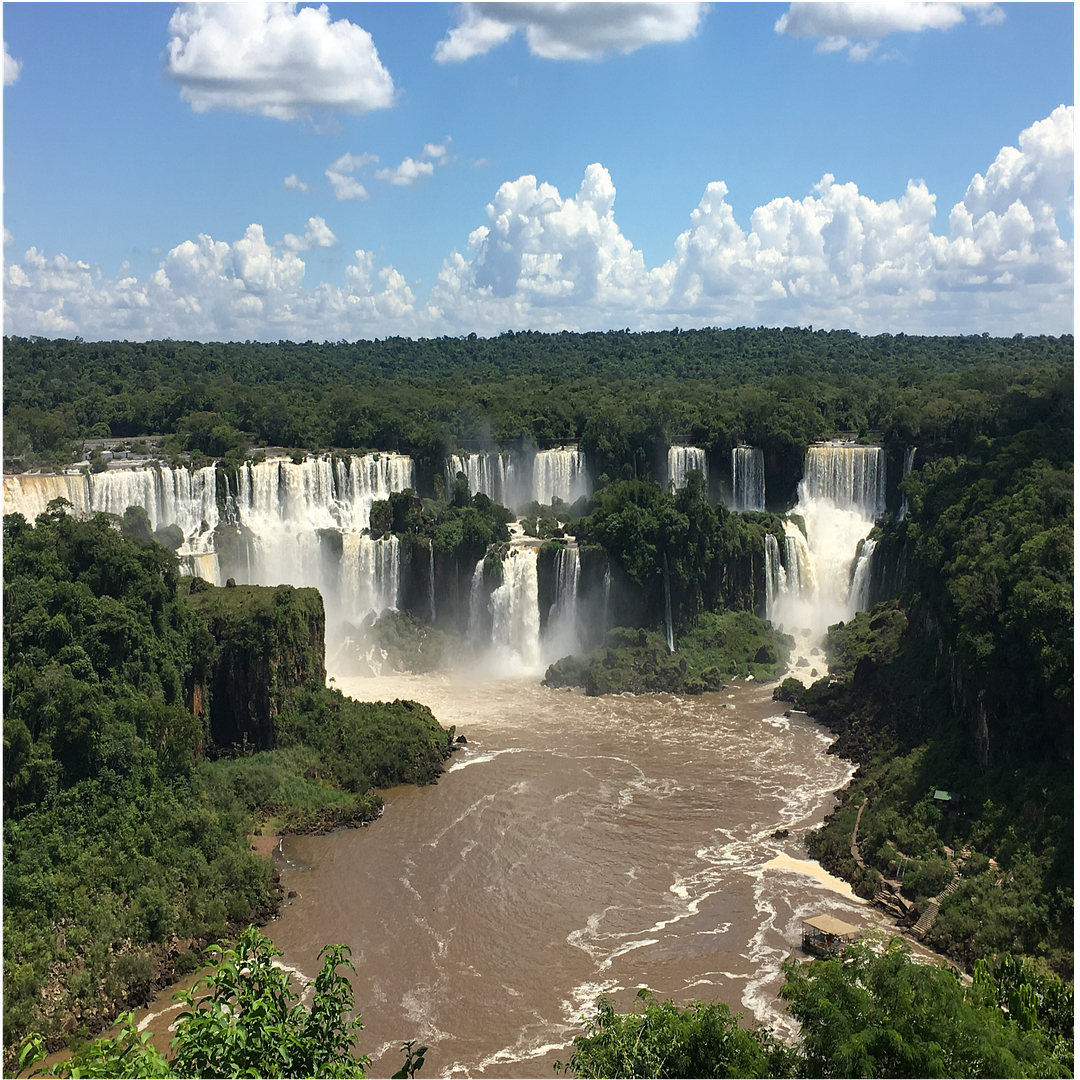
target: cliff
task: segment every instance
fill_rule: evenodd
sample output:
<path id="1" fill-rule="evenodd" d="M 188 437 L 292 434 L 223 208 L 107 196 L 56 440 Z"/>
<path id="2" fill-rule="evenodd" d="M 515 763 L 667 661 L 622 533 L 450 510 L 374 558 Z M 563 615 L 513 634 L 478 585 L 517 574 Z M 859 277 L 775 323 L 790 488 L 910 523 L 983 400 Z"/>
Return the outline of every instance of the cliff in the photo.
<path id="1" fill-rule="evenodd" d="M 278 743 L 277 719 L 291 690 L 305 686 L 322 686 L 325 681 L 325 616 L 322 598 L 317 589 L 282 585 L 275 588 L 246 585 L 222 588 L 194 584 L 200 579 L 192 579 L 185 600 L 206 625 L 215 642 L 213 656 L 206 666 L 209 695 L 208 721 L 211 744 L 219 748 L 245 744 L 254 750 L 274 749 Z"/>

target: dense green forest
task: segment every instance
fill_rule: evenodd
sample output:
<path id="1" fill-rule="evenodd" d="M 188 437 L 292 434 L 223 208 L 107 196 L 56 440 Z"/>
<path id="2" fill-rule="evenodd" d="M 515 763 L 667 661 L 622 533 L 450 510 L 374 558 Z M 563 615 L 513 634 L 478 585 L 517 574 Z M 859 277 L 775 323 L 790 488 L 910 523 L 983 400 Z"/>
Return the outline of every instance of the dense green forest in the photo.
<path id="1" fill-rule="evenodd" d="M 122 1003 L 140 1003 L 172 973 L 195 969 L 202 945 L 268 911 L 271 867 L 252 852 L 245 835 L 257 828 L 306 830 L 366 822 L 378 815 L 381 802 L 372 787 L 435 781 L 450 740 L 426 707 L 409 702 L 361 705 L 324 686 L 322 600 L 314 590 L 239 588 L 190 591 L 191 578 L 181 582 L 172 552 L 124 533 L 105 515 L 78 522 L 56 505 L 32 527 L 16 514 L 4 518 L 4 1028 L 7 1047 L 31 1026 L 51 1037 L 100 1029 Z"/>
<path id="2" fill-rule="evenodd" d="M 770 504 L 784 510 L 793 502 L 807 444 L 843 432 L 881 437 L 899 478 L 905 447 L 918 445 L 923 456 L 969 451 L 976 433 L 993 424 L 1015 388 L 1048 378 L 1072 361 L 1073 338 L 934 338 L 765 328 L 648 333 L 569 334 L 510 333 L 491 339 L 388 340 L 337 344 L 152 342 L 142 343 L 6 338 L 4 344 L 4 467 L 71 460 L 73 443 L 88 438 L 127 439 L 136 448 L 146 436 L 164 436 L 159 449 L 167 459 L 191 451 L 199 459 L 239 460 L 255 446 L 401 451 L 413 455 L 421 495 L 436 495 L 447 454 L 457 449 L 581 443 L 596 481 L 666 476 L 666 449 L 673 440 L 690 441 L 721 461 L 739 442 L 757 446 L 765 453 Z"/>

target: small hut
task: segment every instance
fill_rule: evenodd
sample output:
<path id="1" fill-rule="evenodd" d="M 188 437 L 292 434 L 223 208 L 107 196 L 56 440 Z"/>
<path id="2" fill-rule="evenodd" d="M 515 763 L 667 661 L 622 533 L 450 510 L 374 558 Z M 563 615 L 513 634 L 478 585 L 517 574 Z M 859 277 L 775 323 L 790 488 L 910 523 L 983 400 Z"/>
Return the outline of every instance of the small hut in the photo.
<path id="1" fill-rule="evenodd" d="M 824 957 L 843 955 L 847 945 L 855 941 L 862 929 L 827 914 L 822 914 L 803 920 L 803 935 L 802 946 L 804 952 L 815 956 Z"/>

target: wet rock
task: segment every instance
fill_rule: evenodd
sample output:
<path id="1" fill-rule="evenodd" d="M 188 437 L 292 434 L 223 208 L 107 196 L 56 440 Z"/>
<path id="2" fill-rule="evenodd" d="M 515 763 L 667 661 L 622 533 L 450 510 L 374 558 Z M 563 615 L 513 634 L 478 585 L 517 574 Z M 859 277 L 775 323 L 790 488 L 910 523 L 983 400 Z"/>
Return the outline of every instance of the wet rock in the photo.
<path id="1" fill-rule="evenodd" d="M 468 741 L 464 735 L 458 735 L 455 741 L 457 744 L 466 745 Z"/>

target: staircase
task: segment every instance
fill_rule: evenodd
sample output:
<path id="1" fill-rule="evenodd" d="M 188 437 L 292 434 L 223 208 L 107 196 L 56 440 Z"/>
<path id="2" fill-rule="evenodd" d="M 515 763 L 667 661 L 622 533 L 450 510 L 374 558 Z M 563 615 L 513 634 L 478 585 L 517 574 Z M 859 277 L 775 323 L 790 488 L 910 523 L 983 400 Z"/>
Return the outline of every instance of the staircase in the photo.
<path id="1" fill-rule="evenodd" d="M 940 902 L 958 889 L 961 881 L 960 872 L 956 869 L 953 877 L 948 886 L 936 897 L 930 900 L 926 909 L 912 929 L 912 934 L 921 940 L 932 927 L 938 916 Z"/>

